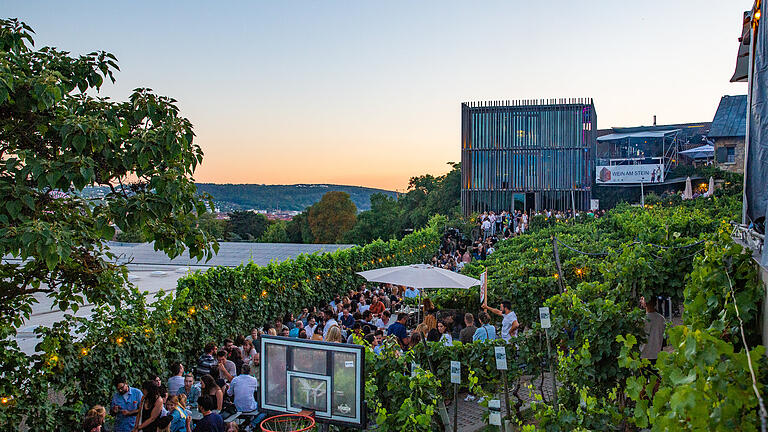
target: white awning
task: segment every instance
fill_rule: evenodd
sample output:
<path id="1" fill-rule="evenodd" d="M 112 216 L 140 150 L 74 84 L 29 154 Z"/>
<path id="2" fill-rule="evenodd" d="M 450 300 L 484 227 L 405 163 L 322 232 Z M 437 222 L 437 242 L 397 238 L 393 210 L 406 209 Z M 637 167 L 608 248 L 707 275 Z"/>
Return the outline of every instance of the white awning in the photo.
<path id="1" fill-rule="evenodd" d="M 662 138 L 670 134 L 675 133 L 680 131 L 680 129 L 673 129 L 675 130 L 654 131 L 650 131 L 627 133 L 615 133 L 603 136 L 597 138 L 597 141 L 607 141 L 623 139 L 628 138 Z"/>

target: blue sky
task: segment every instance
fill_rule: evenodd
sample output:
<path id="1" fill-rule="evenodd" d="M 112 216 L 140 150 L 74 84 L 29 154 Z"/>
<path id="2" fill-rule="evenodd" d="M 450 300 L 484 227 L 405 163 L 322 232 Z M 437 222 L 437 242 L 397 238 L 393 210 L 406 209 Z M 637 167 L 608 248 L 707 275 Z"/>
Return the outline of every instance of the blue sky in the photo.
<path id="1" fill-rule="evenodd" d="M 115 85 L 106 86 L 103 94 L 125 100 L 133 88 L 146 86 L 177 99 L 184 115 L 194 123 L 198 141 L 207 156 L 195 175 L 198 181 L 253 183 L 337 183 L 403 189 L 411 175 L 446 172 L 445 162 L 460 160 L 460 103 L 464 101 L 580 97 L 594 97 L 600 128 L 650 124 L 655 113 L 660 123 L 711 121 L 721 95 L 746 93 L 745 85 L 728 83 L 734 67 L 742 12 L 751 7 L 753 0 L 547 1 L 352 1 L 108 2 L 4 0 L 3 16 L 20 18 L 35 28 L 37 46 L 50 45 L 78 54 L 103 49 L 116 54 L 121 68 Z"/>

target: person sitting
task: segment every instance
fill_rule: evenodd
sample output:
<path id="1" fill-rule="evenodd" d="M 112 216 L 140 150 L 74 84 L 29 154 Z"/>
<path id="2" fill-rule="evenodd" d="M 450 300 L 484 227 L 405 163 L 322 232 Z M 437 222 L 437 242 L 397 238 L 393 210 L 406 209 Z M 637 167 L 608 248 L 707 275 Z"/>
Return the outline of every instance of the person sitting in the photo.
<path id="1" fill-rule="evenodd" d="M 223 408 L 223 391 L 215 381 L 211 375 L 204 375 L 201 379 L 201 391 L 202 395 L 198 399 L 198 405 L 202 404 L 201 403 L 201 399 L 206 396 L 212 397 L 215 404 L 211 409 L 219 411 Z M 202 407 L 199 408 L 202 410 Z"/>
<path id="2" fill-rule="evenodd" d="M 345 306 L 342 313 L 339 316 L 339 322 L 343 330 L 344 329 L 348 329 L 352 328 L 355 322 L 355 318 L 350 314 L 350 306 Z"/>
<path id="3" fill-rule="evenodd" d="M 344 343 L 343 336 L 342 338 L 341 330 L 338 325 L 333 325 L 327 332 L 325 341 L 335 343 Z"/>
<path id="4" fill-rule="evenodd" d="M 224 432 L 224 424 L 222 416 L 214 411 L 216 404 L 216 400 L 211 396 L 205 395 L 200 397 L 198 403 L 200 407 L 200 411 L 203 417 L 196 425 L 192 432 Z"/>
<path id="5" fill-rule="evenodd" d="M 390 321 L 391 315 L 391 313 L 387 310 L 385 310 L 381 315 L 381 317 L 377 319 L 375 324 L 377 329 L 387 329 L 391 323 Z"/>
<path id="6" fill-rule="evenodd" d="M 351 344 L 355 344 L 355 335 L 359 339 L 363 339 L 364 335 L 363 328 L 363 323 L 359 321 L 354 323 L 348 337 L 347 338 L 346 343 Z"/>
<path id="7" fill-rule="evenodd" d="M 200 395 L 200 388 L 194 384 L 194 379 L 193 374 L 187 373 L 184 378 L 184 385 L 177 390 L 176 395 L 185 395 L 187 403 L 190 407 L 197 407 L 197 401 Z"/>
<path id="8" fill-rule="evenodd" d="M 224 350 L 219 350 L 217 354 L 218 363 L 217 364 L 219 375 L 223 380 L 227 382 L 231 381 L 236 374 L 236 367 L 235 363 L 227 358 L 227 352 Z"/>
<path id="9" fill-rule="evenodd" d="M 303 330 L 304 325 L 302 321 L 300 320 L 296 320 L 294 328 L 291 329 L 289 333 L 289 337 L 296 338 L 300 337 L 299 336 L 300 331 Z"/>
<path id="10" fill-rule="evenodd" d="M 208 374 L 214 377 L 218 377 L 218 363 L 215 357 L 216 349 L 216 343 L 210 342 L 205 345 L 203 354 L 199 358 L 195 372 L 198 377 Z"/>
<path id="11" fill-rule="evenodd" d="M 169 432 L 186 432 L 190 428 L 191 430 L 191 413 L 186 408 L 186 397 L 182 394 L 180 395 L 176 395 L 170 396 L 166 402 L 166 408 L 170 414 L 171 420 L 169 427 Z"/>
<path id="12" fill-rule="evenodd" d="M 377 317 L 382 313 L 383 313 L 385 309 L 385 305 L 379 298 L 379 296 L 375 295 L 374 294 L 373 299 L 371 305 L 369 309 L 370 313 Z"/>
<path id="13" fill-rule="evenodd" d="M 94 405 L 86 414 L 85 418 L 83 422 L 83 431 L 88 432 L 100 432 L 103 425 L 105 421 L 106 414 L 106 410 L 103 406 L 99 405 Z"/>
<path id="14" fill-rule="evenodd" d="M 184 385 L 184 369 L 183 365 L 179 362 L 172 363 L 171 370 L 172 376 L 168 379 L 167 383 L 167 387 L 170 395 L 176 395 L 178 390 Z"/>
<path id="15" fill-rule="evenodd" d="M 403 313 L 397 316 L 397 321 L 388 328 L 387 335 L 393 335 L 397 337 L 400 344 L 404 346 L 404 340 L 408 335 L 406 324 L 408 319 L 408 315 Z"/>
<path id="16" fill-rule="evenodd" d="M 419 292 L 415 289 L 412 287 L 407 287 L 403 295 L 404 298 L 416 298 L 419 296 Z"/>
<path id="17" fill-rule="evenodd" d="M 250 375 L 250 365 L 243 365 L 241 373 L 233 378 L 227 391 L 228 396 L 234 396 L 234 403 L 237 410 L 241 412 L 250 412 L 258 409 L 258 405 L 254 397 L 254 393 L 258 387 L 258 379 Z"/>

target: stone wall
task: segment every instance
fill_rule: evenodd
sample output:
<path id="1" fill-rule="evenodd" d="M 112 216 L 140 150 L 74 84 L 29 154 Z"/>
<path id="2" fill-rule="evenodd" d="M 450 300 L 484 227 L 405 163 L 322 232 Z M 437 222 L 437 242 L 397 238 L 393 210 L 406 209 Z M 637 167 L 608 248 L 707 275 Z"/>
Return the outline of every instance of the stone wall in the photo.
<path id="1" fill-rule="evenodd" d="M 718 156 L 718 149 L 724 147 L 735 147 L 735 163 L 729 163 L 717 161 L 717 166 L 722 169 L 730 172 L 743 173 L 744 171 L 745 143 L 745 137 L 723 137 L 721 138 L 715 138 L 715 155 Z"/>

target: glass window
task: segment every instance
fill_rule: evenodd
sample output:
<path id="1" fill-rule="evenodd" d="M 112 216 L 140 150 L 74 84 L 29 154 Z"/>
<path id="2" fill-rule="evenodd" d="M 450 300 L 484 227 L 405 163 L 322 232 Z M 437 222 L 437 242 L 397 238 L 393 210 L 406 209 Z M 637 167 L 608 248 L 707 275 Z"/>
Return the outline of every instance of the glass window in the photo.
<path id="1" fill-rule="evenodd" d="M 735 147 L 726 147 L 727 153 L 726 163 L 735 163 Z"/>

